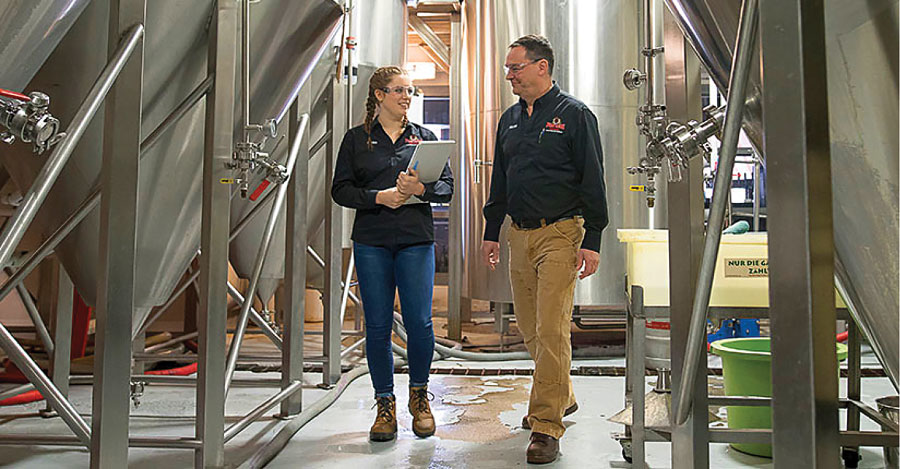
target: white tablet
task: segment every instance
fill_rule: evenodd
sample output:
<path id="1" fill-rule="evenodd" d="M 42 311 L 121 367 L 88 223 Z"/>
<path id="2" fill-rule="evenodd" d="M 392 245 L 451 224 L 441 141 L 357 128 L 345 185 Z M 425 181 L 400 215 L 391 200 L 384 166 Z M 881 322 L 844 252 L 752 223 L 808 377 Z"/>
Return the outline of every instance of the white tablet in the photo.
<path id="1" fill-rule="evenodd" d="M 455 141 L 423 141 L 418 144 L 411 158 L 407 169 L 415 169 L 418 173 L 420 182 L 425 183 L 430 183 L 438 180 L 455 146 Z M 420 203 L 427 203 L 412 195 L 405 204 Z"/>

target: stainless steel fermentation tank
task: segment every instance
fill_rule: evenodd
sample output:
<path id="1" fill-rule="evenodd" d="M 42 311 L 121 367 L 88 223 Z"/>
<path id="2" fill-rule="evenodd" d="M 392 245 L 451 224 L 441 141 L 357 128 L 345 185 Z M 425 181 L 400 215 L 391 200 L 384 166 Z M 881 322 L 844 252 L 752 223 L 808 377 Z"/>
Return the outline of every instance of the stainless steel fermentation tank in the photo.
<path id="1" fill-rule="evenodd" d="M 376 68 L 386 65 L 402 65 L 405 61 L 407 18 L 406 4 L 401 0 L 357 0 L 354 5 L 349 36 L 355 37 L 358 44 L 351 56 L 354 66 L 358 68 L 358 77 L 353 86 L 352 113 L 351 126 L 359 125 L 364 121 L 368 81 Z M 328 94 L 330 81 L 334 80 L 342 37 L 338 35 L 314 68 L 309 84 L 312 95 L 312 105 L 310 134 L 313 142 L 328 131 L 326 119 L 328 107 L 333 107 L 339 127 L 335 129 L 336 153 L 346 127 L 345 79 L 335 85 L 337 89 L 334 98 Z M 324 257 L 324 241 L 323 232 L 325 212 L 332 199 L 325 189 L 325 149 L 311 156 L 309 163 L 308 206 L 308 234 L 311 246 Z M 265 303 L 271 298 L 284 276 L 284 213 L 281 213 L 259 282 L 258 297 Z M 248 227 L 231 243 L 231 261 L 238 275 L 245 278 L 249 277 L 264 227 L 259 223 Z M 322 268 L 308 257 L 308 287 L 322 288 Z M 235 199 L 232 204 L 232 225 L 256 204 L 252 201 Z M 287 146 L 283 145 L 277 149 L 276 158 L 283 163 L 287 153 Z"/>
<path id="2" fill-rule="evenodd" d="M 151 308 L 166 301 L 199 247 L 201 222 L 201 177 L 205 107 L 203 99 L 142 156 L 138 208 L 134 327 L 138 328 Z M 102 0 L 65 2 L 22 0 L 2 5 L 2 24 L 19 17 L 28 22 L 19 28 L 0 29 L 0 44 L 21 43 L 24 47 L 0 49 L 2 62 L 29 69 L 0 69 L 0 87 L 35 76 L 24 89 L 42 91 L 51 95 L 51 110 L 66 126 L 107 60 L 107 40 L 109 2 Z M 268 0 L 251 4 L 251 83 L 252 121 L 283 116 L 301 83 L 307 78 L 342 16 L 341 7 L 333 0 L 306 1 Z M 144 67 L 142 133 L 145 137 L 206 78 L 207 36 L 214 0 L 154 0 L 147 3 Z M 101 108 L 38 214 L 32 227 L 48 235 L 86 198 L 99 176 L 104 114 Z M 90 304 L 94 302 L 98 284 L 97 261 L 99 213 L 97 209 L 55 250 L 79 291 Z M 16 145 L 0 150 L 4 165 L 19 188 L 29 188 L 46 157 L 34 156 L 25 145 Z M 25 40 L 56 40 L 81 9 L 80 16 L 56 48 L 38 48 L 53 51 L 44 63 Z M 239 112 L 235 124 L 239 129 Z"/>
<path id="3" fill-rule="evenodd" d="M 900 5 L 897 0 L 873 0 L 865 2 L 825 0 L 826 41 L 831 148 L 834 237 L 838 286 L 854 317 L 869 340 L 895 386 L 898 382 L 898 349 L 900 297 L 898 290 L 898 181 L 898 62 L 897 46 L 900 23 Z M 726 91 L 741 5 L 741 0 L 664 0 L 718 88 Z M 754 71 L 751 76 L 743 128 L 757 148 L 761 149 L 762 130 L 759 74 Z"/>
<path id="4" fill-rule="evenodd" d="M 502 302 L 512 302 L 508 273 L 506 236 L 509 220 L 501 234 L 501 264 L 493 273 L 481 264 L 479 252 L 484 226 L 481 210 L 488 195 L 496 125 L 503 111 L 518 101 L 505 78 L 503 67 L 509 43 L 526 34 L 541 34 L 548 37 L 555 50 L 554 78 L 562 89 L 583 101 L 597 117 L 602 141 L 610 221 L 602 239 L 600 267 L 596 275 L 577 281 L 576 305 L 597 305 L 625 309 L 625 251 L 614 234 L 618 228 L 640 228 L 649 226 L 649 213 L 642 198 L 628 191 L 633 178 L 626 173 L 626 167 L 637 165 L 640 154 L 640 137 L 635 123 L 641 95 L 626 90 L 622 84 L 622 71 L 640 64 L 641 27 L 640 2 L 615 0 L 510 0 L 480 1 L 465 2 L 465 61 L 468 73 L 464 78 L 463 96 L 468 96 L 465 129 L 465 164 L 468 175 L 462 183 L 464 210 L 465 275 L 463 297 Z"/>

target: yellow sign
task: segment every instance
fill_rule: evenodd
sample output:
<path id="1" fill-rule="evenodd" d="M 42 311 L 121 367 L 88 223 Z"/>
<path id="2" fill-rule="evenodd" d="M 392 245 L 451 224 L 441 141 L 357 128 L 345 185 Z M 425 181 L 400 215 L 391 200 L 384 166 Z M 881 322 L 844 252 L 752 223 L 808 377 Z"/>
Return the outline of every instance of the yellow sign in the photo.
<path id="1" fill-rule="evenodd" d="M 641 192 L 645 191 L 645 186 L 643 185 L 631 185 L 630 187 L 629 185 L 629 190 L 632 191 L 637 192 Z"/>
<path id="2" fill-rule="evenodd" d="M 232 184 L 234 183 L 234 179 L 232 178 L 222 178 L 221 180 L 220 178 L 220 183 L 225 184 Z"/>
<path id="3" fill-rule="evenodd" d="M 731 259 L 725 258 L 725 277 L 740 277 L 744 278 L 757 277 L 768 277 L 768 267 L 767 258 L 733 258 Z"/>

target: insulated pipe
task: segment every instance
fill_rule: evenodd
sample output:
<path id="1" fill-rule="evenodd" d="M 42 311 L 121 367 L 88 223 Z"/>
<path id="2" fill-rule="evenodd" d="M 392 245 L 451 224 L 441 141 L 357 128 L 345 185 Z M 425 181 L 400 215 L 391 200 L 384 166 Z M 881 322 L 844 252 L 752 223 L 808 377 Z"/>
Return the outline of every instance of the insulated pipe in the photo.
<path id="1" fill-rule="evenodd" d="M 277 194 L 273 202 L 258 251 L 254 267 L 250 279 L 250 283 L 239 315 L 237 329 L 233 336 L 227 360 L 225 382 L 225 393 L 228 393 L 237 363 L 239 350 L 246 330 L 253 299 L 257 289 L 261 273 L 287 191 L 289 182 L 298 156 L 309 119 L 309 115 L 305 114 L 300 117 L 299 126 L 293 142 L 286 164 L 286 179 L 277 187 Z"/>
<path id="2" fill-rule="evenodd" d="M 6 224 L 0 237 L 0 267 L 7 266 L 14 251 L 75 148 L 127 61 L 145 32 L 142 24 L 137 24 L 129 29 L 109 62 L 94 84 L 91 90 L 72 120 L 65 138 L 55 148 L 37 176 L 34 183 L 24 197 L 22 204 L 13 216 Z"/>
<path id="3" fill-rule="evenodd" d="M 4 298 L 34 270 L 66 237 L 97 205 L 100 201 L 101 191 L 99 187 L 95 187 L 90 194 L 76 209 L 57 230 L 34 251 L 30 255 L 22 265 L 0 288 L 0 301 Z M 153 146 L 164 133 L 182 117 L 204 96 L 211 86 L 212 76 L 202 83 L 140 144 L 141 158 L 146 154 L 147 150 Z"/>
<path id="4" fill-rule="evenodd" d="M 90 446 L 91 440 L 91 434 L 89 426 L 67 399 L 42 371 L 39 367 L 4 326 L 0 323 L 0 346 L 14 363 L 57 412 L 82 443 L 86 446 Z"/>
<path id="5" fill-rule="evenodd" d="M 719 161 L 699 274 L 697 280 L 688 338 L 675 409 L 676 425 L 682 425 L 687 421 L 692 403 L 695 380 L 700 364 L 700 356 L 706 341 L 706 329 L 707 313 L 721 236 L 724 216 L 731 184 L 731 178 L 744 109 L 746 89 L 750 76 L 752 55 L 758 28 L 758 0 L 743 0 L 742 10 L 728 90 L 728 98 Z"/>

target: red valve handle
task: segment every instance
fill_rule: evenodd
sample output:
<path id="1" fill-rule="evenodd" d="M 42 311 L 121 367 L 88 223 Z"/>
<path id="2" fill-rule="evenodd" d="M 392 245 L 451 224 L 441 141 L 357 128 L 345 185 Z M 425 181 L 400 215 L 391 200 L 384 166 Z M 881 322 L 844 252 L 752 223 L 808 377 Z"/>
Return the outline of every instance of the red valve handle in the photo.
<path id="1" fill-rule="evenodd" d="M 249 197 L 251 201 L 256 201 L 259 197 L 265 190 L 270 184 L 270 182 L 268 179 L 264 179 L 260 184 L 253 192 Z"/>
<path id="2" fill-rule="evenodd" d="M 30 102 L 32 100 L 29 96 L 13 91 L 0 88 L 0 96 L 15 99 L 26 102 Z"/>

